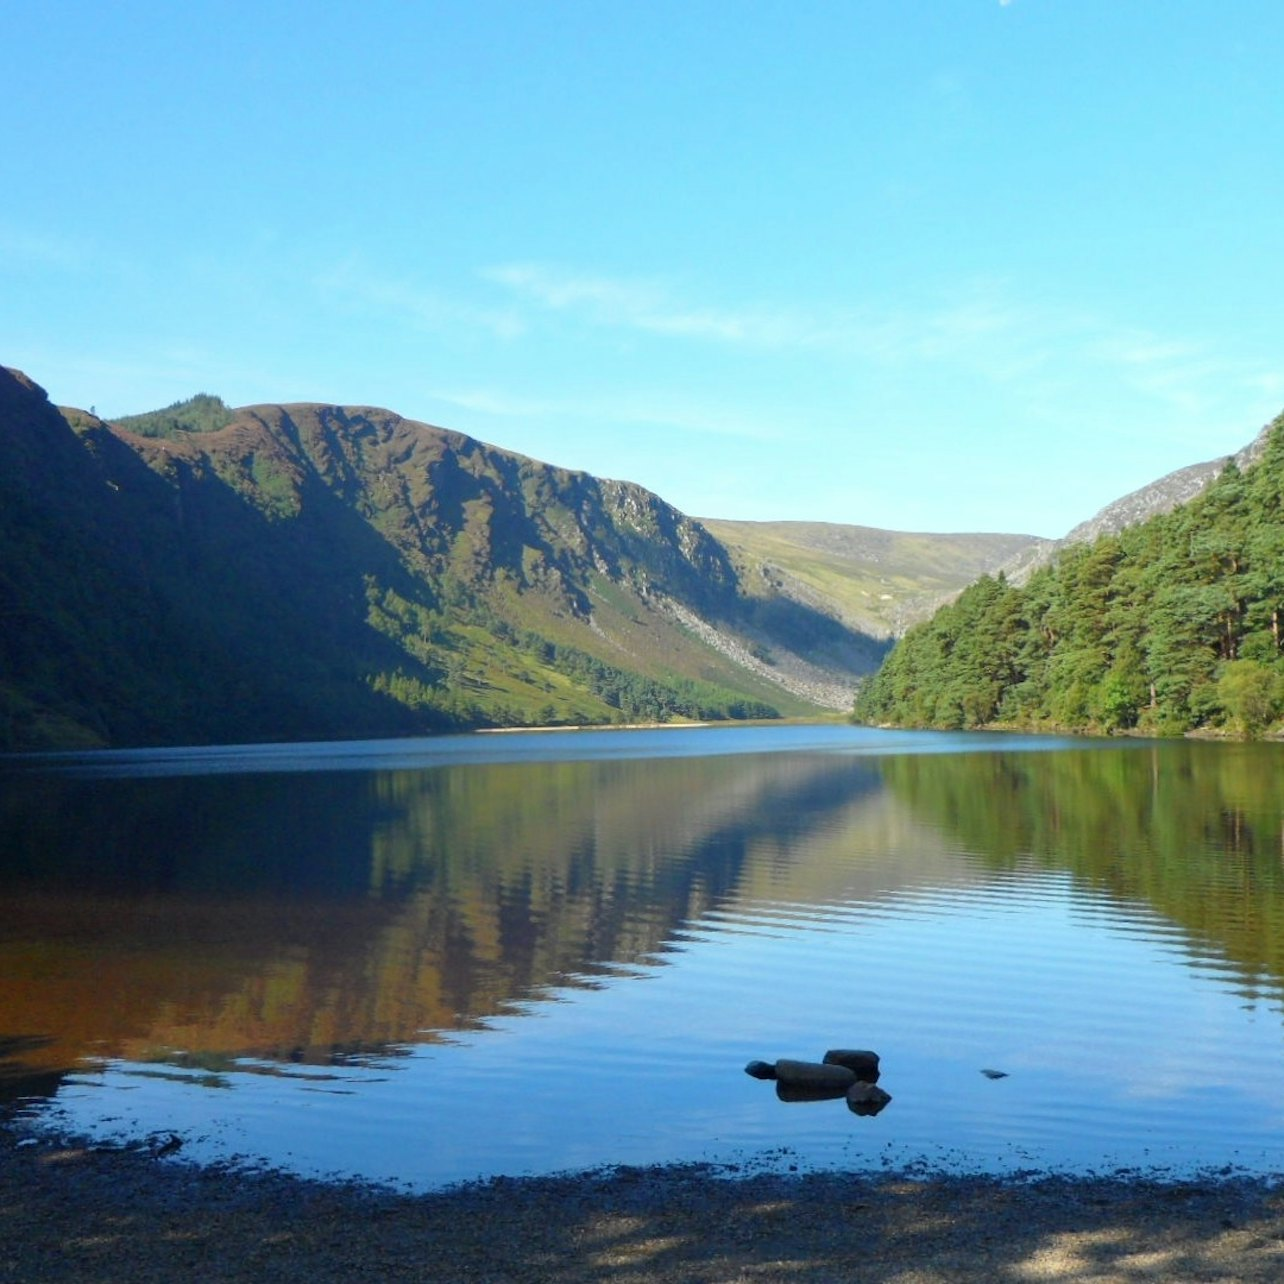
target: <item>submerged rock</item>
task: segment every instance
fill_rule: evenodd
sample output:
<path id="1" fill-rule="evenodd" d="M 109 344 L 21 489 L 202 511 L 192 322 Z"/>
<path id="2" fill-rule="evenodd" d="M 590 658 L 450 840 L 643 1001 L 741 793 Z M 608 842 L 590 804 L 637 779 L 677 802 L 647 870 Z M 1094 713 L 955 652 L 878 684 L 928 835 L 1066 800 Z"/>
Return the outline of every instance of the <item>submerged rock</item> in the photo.
<path id="1" fill-rule="evenodd" d="M 857 1081 L 845 1093 L 848 1106 L 856 1115 L 871 1116 L 878 1114 L 893 1099 L 886 1091 L 869 1082 Z"/>

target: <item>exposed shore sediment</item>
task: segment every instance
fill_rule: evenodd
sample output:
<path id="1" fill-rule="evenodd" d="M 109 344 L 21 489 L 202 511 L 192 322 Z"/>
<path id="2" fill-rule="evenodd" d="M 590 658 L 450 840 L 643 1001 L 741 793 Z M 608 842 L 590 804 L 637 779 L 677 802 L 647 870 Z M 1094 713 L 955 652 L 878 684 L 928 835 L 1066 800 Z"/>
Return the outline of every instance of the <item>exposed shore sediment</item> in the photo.
<path id="1" fill-rule="evenodd" d="M 1278 1280 L 1284 1276 L 1284 1192 L 1264 1181 L 1236 1179 L 1037 1178 L 1017 1182 L 975 1177 L 910 1178 L 853 1174 L 728 1177 L 704 1166 L 622 1170 L 575 1176 L 498 1181 L 412 1197 L 359 1186 L 305 1181 L 281 1174 L 204 1169 L 138 1151 L 97 1150 L 0 1127 L 0 1281 L 352 1281 L 618 1281 L 623 1284 L 692 1282 L 869 1280 L 913 1284 L 960 1281 Z"/>

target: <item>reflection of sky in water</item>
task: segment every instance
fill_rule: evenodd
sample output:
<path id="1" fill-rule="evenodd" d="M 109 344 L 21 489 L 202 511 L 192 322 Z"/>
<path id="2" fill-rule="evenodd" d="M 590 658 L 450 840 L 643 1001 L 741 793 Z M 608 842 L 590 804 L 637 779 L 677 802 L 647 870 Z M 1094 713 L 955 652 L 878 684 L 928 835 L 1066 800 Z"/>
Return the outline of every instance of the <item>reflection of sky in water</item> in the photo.
<path id="1" fill-rule="evenodd" d="M 1178 931 L 1148 910 L 1113 906 L 1076 890 L 1068 874 L 1025 872 L 991 877 L 983 886 L 916 889 L 875 904 L 829 905 L 819 920 L 810 907 L 752 904 L 690 924 L 660 964 L 588 990 L 564 990 L 485 1023 L 485 1028 L 366 1066 L 229 1075 L 233 1091 L 214 1091 L 118 1064 L 63 1091 L 58 1101 L 68 1124 L 93 1131 L 175 1129 L 195 1156 L 263 1155 L 303 1171 L 348 1173 L 421 1186 L 498 1173 L 679 1160 L 743 1161 L 784 1147 L 773 1162 L 844 1166 L 923 1160 L 967 1168 L 1238 1165 L 1271 1171 L 1284 1163 L 1284 1119 L 1278 1097 L 1279 1019 L 1265 1004 L 1247 1011 L 1231 977 L 1206 964 L 1192 971 Z M 876 1119 L 857 1119 L 838 1102 L 785 1105 L 741 1068 L 753 1058 L 817 1057 L 830 1046 L 868 1046 L 880 1052 L 892 1105 Z M 994 1082 L 979 1073 L 990 1066 L 1009 1075 Z"/>

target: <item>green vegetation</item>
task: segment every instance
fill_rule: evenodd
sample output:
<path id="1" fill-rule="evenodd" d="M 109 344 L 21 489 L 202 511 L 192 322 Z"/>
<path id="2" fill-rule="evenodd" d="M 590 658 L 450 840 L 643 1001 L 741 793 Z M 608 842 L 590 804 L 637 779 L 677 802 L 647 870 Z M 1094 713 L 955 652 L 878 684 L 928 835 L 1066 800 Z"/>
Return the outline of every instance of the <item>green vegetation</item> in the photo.
<path id="1" fill-rule="evenodd" d="M 1284 414 L 1274 422 L 1264 456 L 1243 473 L 1231 462 L 1203 494 L 1183 507 L 1087 545 L 1073 545 L 1021 587 L 985 576 L 930 620 L 909 631 L 857 698 L 855 717 L 869 723 L 957 728 L 999 724 L 1106 732 L 1135 729 L 1153 734 L 1179 734 L 1199 728 L 1254 736 L 1274 725 L 1284 707 L 1281 613 L 1284 609 L 1284 421 Z"/>
<path id="2" fill-rule="evenodd" d="M 371 583 L 370 622 L 422 667 L 377 672 L 369 678 L 373 689 L 443 725 L 462 727 L 580 725 L 688 720 L 708 721 L 779 718 L 777 706 L 715 683 L 673 675 L 651 677 L 609 663 L 573 645 L 555 642 L 538 632 L 512 624 L 482 600 L 472 599 L 465 610 L 446 605 L 438 609 L 407 601 Z"/>
<path id="3" fill-rule="evenodd" d="M 497 633 L 554 671 L 564 675 L 602 700 L 612 712 L 613 719 L 628 721 L 668 721 L 675 718 L 695 720 L 772 719 L 780 717 L 777 707 L 707 682 L 677 677 L 654 679 L 609 664 L 577 648 L 553 643 L 534 633 L 497 627 Z"/>
<path id="4" fill-rule="evenodd" d="M 177 402 L 161 410 L 118 418 L 112 421 L 113 425 L 139 436 L 151 438 L 173 438 L 184 433 L 207 433 L 216 431 L 234 422 L 234 412 L 218 397 L 204 392 L 190 398 Z"/>

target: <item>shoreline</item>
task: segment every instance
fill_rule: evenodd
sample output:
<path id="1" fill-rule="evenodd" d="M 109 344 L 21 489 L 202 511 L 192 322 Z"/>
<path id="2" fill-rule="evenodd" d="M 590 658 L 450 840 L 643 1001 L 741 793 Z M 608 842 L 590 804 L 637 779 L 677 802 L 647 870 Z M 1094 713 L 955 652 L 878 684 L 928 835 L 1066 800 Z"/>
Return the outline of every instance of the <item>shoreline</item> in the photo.
<path id="1" fill-rule="evenodd" d="M 617 1281 L 621 1284 L 856 1279 L 912 1284 L 989 1280 L 1272 1280 L 1284 1277 L 1284 1188 L 1264 1179 L 1220 1174 L 1169 1180 L 1141 1175 L 986 1177 L 852 1172 L 739 1175 L 702 1164 L 612 1169 L 546 1177 L 502 1178 L 414 1196 L 354 1182 L 329 1183 L 261 1169 L 204 1168 L 140 1148 L 95 1147 L 0 1122 L 0 1279 L 49 1281 L 250 1280 L 308 1281 L 353 1280 Z"/>

